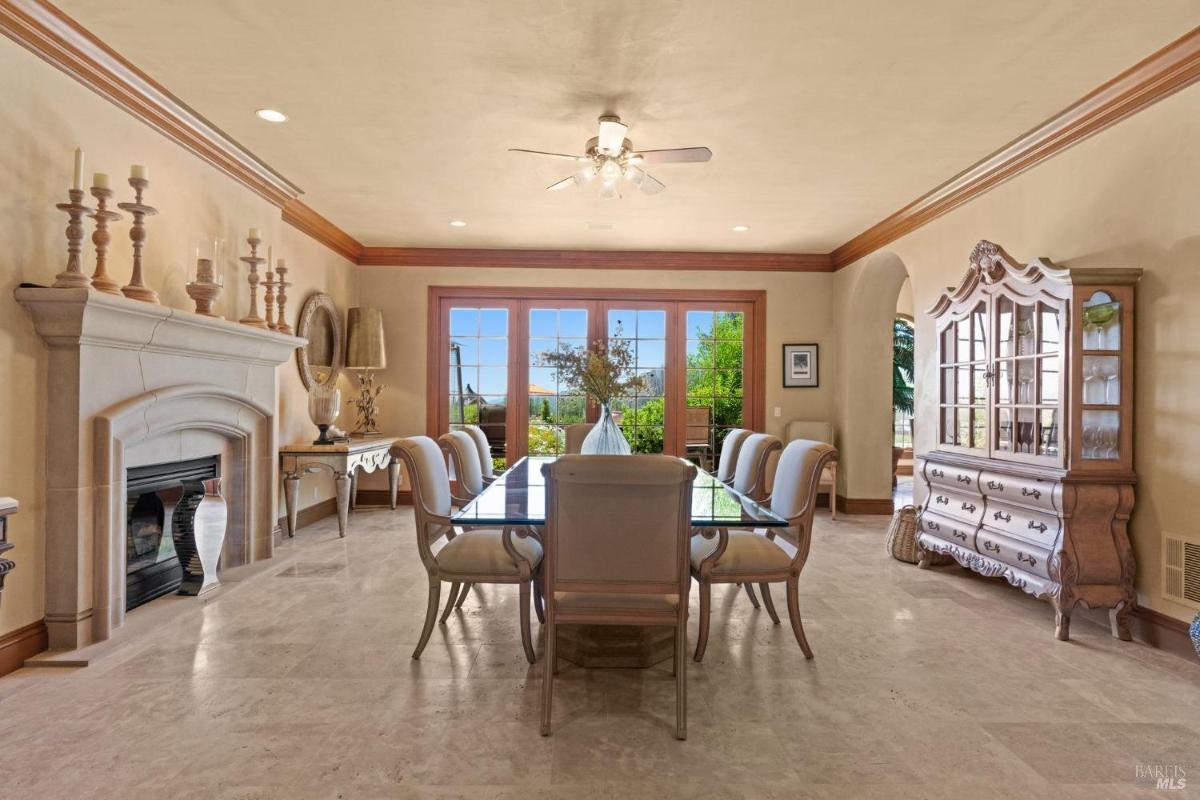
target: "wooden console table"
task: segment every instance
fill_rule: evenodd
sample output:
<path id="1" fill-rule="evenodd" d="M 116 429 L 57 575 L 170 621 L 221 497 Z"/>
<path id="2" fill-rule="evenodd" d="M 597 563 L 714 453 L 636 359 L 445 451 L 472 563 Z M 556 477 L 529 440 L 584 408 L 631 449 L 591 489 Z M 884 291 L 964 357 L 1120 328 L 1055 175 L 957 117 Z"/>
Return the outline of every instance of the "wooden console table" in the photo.
<path id="1" fill-rule="evenodd" d="M 399 461 L 390 455 L 390 449 L 399 439 L 395 437 L 367 437 L 354 437 L 350 441 L 327 445 L 319 445 L 303 442 L 286 445 L 280 449 L 281 471 L 284 477 L 285 500 L 289 538 L 295 536 L 299 507 L 299 485 L 302 474 L 327 469 L 334 476 L 339 532 L 343 538 L 346 534 L 349 512 L 356 504 L 359 471 L 370 473 L 383 468 L 388 469 L 390 508 L 396 510 L 400 471 Z"/>

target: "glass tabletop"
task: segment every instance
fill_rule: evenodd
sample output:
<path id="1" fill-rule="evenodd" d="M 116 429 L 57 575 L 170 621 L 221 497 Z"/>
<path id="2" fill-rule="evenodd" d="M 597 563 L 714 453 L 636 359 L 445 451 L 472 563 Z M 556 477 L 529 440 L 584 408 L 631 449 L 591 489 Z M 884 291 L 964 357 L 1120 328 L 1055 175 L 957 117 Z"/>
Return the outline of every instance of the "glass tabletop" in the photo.
<path id="1" fill-rule="evenodd" d="M 454 521 L 463 524 L 514 525 L 545 525 L 545 480 L 541 471 L 542 465 L 554 461 L 555 456 L 534 456 L 522 458 L 477 497 L 452 516 Z M 693 486 L 691 524 L 695 527 L 726 527 L 730 528 L 783 527 L 788 523 L 767 508 L 726 486 L 704 470 L 698 470 Z"/>

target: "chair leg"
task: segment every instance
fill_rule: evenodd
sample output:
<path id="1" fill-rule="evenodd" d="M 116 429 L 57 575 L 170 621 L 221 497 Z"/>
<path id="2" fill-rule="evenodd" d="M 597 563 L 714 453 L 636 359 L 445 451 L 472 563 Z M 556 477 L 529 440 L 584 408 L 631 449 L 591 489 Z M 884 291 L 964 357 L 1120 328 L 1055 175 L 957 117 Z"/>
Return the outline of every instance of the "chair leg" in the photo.
<path id="1" fill-rule="evenodd" d="M 458 599 L 454 606 L 456 608 L 461 608 L 467 598 L 468 593 L 475 584 L 468 582 L 462 585 L 460 589 Z"/>
<path id="2" fill-rule="evenodd" d="M 412 655 L 412 659 L 419 659 L 421 654 L 427 643 L 433 630 L 437 617 L 440 595 L 441 579 L 432 574 L 428 577 L 430 583 L 426 618 L 423 630 L 418 643 Z"/>
<path id="3" fill-rule="evenodd" d="M 787 580 L 787 602 L 789 615 L 795 636 L 800 647 L 804 654 L 806 659 L 813 659 L 813 653 L 806 638 L 802 624 L 800 613 L 798 595 L 798 576 L 793 576 Z"/>
<path id="4" fill-rule="evenodd" d="M 677 697 L 677 707 L 676 738 L 680 740 L 687 740 L 687 701 L 686 662 L 687 636 L 686 621 L 681 621 L 676 630 L 675 641 L 675 661 L 677 668 L 675 673 Z"/>
<path id="5" fill-rule="evenodd" d="M 759 609 L 760 605 L 753 589 L 753 585 L 749 582 L 742 584 L 742 585 L 752 605 L 755 609 Z"/>
<path id="6" fill-rule="evenodd" d="M 772 622 L 776 625 L 780 624 L 780 620 L 776 612 L 770 592 L 769 584 L 766 582 L 760 582 L 759 587 L 762 597 L 763 603 Z"/>
<path id="7" fill-rule="evenodd" d="M 525 580 L 520 583 L 519 603 L 520 611 L 520 620 L 522 643 L 527 660 L 531 664 L 535 663 L 536 657 L 532 644 L 530 626 L 530 581 Z"/>
<path id="8" fill-rule="evenodd" d="M 440 620 L 440 624 L 445 624 L 454 608 L 456 603 L 461 584 L 458 582 L 452 582 L 449 597 L 443 613 Z"/>
<path id="9" fill-rule="evenodd" d="M 698 637 L 694 660 L 700 663 L 705 652 L 708 639 L 709 631 L 711 596 L 711 584 L 706 580 L 701 579 L 699 586 L 699 616 Z"/>
<path id="10" fill-rule="evenodd" d="M 555 644 L 555 626 L 552 621 L 545 627 L 545 635 L 543 675 L 540 732 L 542 736 L 549 736 L 551 732 L 551 720 L 554 667 L 556 659 Z"/>
<path id="11" fill-rule="evenodd" d="M 539 623 L 544 625 L 545 621 L 544 606 L 544 600 L 542 590 L 542 586 L 540 577 L 535 577 L 533 584 L 533 592 L 534 610 Z"/>

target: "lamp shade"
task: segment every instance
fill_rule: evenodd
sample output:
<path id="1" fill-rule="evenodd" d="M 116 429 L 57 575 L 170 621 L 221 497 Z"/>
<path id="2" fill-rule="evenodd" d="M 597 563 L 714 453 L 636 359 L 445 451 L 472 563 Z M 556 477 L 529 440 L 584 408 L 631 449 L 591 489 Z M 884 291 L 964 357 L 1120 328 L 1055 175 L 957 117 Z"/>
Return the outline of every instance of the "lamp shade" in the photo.
<path id="1" fill-rule="evenodd" d="M 346 367 L 352 369 L 381 369 L 386 367 L 382 314 L 379 309 L 369 308 L 350 308 L 348 312 L 348 322 L 346 352 Z"/>

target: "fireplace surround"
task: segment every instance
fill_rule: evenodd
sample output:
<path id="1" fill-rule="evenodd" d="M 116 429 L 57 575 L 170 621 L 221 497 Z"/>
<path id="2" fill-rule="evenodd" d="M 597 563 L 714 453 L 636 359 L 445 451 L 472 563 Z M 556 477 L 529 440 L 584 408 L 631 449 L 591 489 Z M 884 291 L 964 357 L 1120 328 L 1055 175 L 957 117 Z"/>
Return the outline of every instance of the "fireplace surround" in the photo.
<path id="1" fill-rule="evenodd" d="M 106 638 L 126 619 L 127 470 L 152 464 L 218 456 L 220 460 L 224 495 L 228 504 L 228 531 L 220 563 L 227 568 L 272 556 L 278 510 L 277 433 L 278 386 L 277 367 L 291 358 L 304 339 L 90 290 L 20 287 L 13 294 L 32 316 L 35 328 L 47 345 L 45 441 L 46 551 L 46 621 L 52 649 L 75 649 Z"/>

